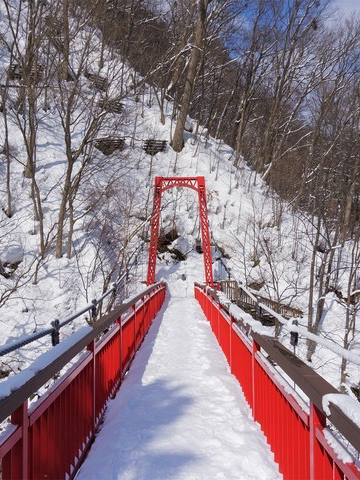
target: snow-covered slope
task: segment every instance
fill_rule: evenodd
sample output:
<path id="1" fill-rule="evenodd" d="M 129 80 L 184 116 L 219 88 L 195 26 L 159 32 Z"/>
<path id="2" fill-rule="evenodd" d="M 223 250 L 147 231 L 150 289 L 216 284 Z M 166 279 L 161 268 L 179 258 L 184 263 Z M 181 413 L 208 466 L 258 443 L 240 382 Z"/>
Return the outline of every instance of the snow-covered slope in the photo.
<path id="1" fill-rule="evenodd" d="M 145 84 L 140 88 L 133 88 L 135 74 L 112 52 L 106 50 L 104 66 L 100 73 L 111 79 L 110 98 L 121 94 L 122 114 L 106 113 L 95 136 L 102 137 L 111 134 L 125 138 L 125 149 L 106 157 L 90 143 L 75 162 L 73 178 L 82 170 L 83 176 L 74 204 L 75 224 L 70 258 L 55 258 L 55 237 L 67 165 L 64 131 L 59 114 L 60 98 L 58 92 L 48 99 L 47 110 L 42 110 L 45 92 L 39 97 L 37 118 L 36 179 L 43 207 L 45 235 L 52 239 L 44 257 L 39 257 L 39 222 L 35 219 L 30 180 L 23 176 L 27 153 L 19 127 L 20 120 L 12 103 L 8 103 L 8 124 L 13 155 L 11 163 L 11 191 L 13 199 L 13 215 L 10 219 L 1 211 L 0 257 L 2 261 L 21 260 L 19 267 L 9 279 L 0 276 L 0 295 L 17 288 L 1 306 L 0 326 L 2 344 L 47 325 L 55 318 L 62 318 L 100 295 L 107 280 L 114 280 L 130 256 L 146 237 L 148 223 L 144 223 L 151 213 L 154 176 L 205 176 L 208 196 L 209 220 L 214 241 L 222 248 L 233 277 L 248 284 L 257 283 L 262 294 L 302 309 L 305 313 L 301 323 L 306 326 L 311 245 L 314 229 L 304 216 L 296 217 L 267 187 L 243 161 L 239 169 L 233 167 L 234 152 L 230 147 L 210 137 L 207 131 L 190 119 L 188 125 L 190 131 L 184 132 L 185 147 L 178 155 L 168 145 L 165 152 L 152 157 L 142 149 L 144 139 L 154 138 L 170 142 L 174 126 L 172 102 L 165 102 L 165 124 L 160 123 L 160 112 L 154 90 Z M 173 246 L 185 253 L 194 248 L 199 235 L 197 196 L 190 189 L 174 189 L 165 193 L 161 227 L 164 233 L 176 229 L 179 236 Z M 94 91 L 88 79 L 81 74 L 79 82 L 81 98 L 73 113 L 76 120 L 72 129 L 72 144 L 75 150 L 80 146 L 90 118 L 96 114 L 101 93 Z M 339 305 L 334 294 L 326 296 L 326 308 L 322 328 L 328 338 L 340 344 L 344 329 L 344 307 Z M 44 339 L 2 359 L 2 370 L 15 372 L 29 364 L 40 352 L 50 347 L 50 339 Z M 313 359 L 313 365 L 338 387 L 340 358 L 319 347 Z M 139 288 L 146 275 L 146 241 L 140 263 L 132 274 L 124 296 Z M 172 255 L 168 252 L 159 255 L 158 276 L 174 267 Z M 82 316 L 61 332 L 65 337 L 87 323 Z M 360 378 L 359 367 L 349 367 L 350 383 L 357 384 Z M 226 278 L 220 262 L 214 262 L 215 279 Z M 0 68 L 5 73 L 9 62 L 9 55 L 3 51 Z M 6 184 L 0 183 L 0 198 L 2 205 L 6 205 Z M 1 155 L 0 176 L 5 180 L 6 170 L 5 155 Z M 357 329 L 352 349 L 360 350 L 359 333 Z M 96 36 L 92 36 L 90 51 L 100 48 Z M 0 136 L 4 137 L 4 117 L 0 114 Z M 197 280 L 202 281 L 205 275 L 200 267 Z M 5 24 L 5 13 L 1 6 L 2 29 Z M 85 39 L 79 34 L 78 45 L 83 47 Z M 303 343 L 299 348 L 300 355 L 305 356 L 305 347 Z M 96 57 L 95 52 L 87 63 L 92 66 Z M 80 64 L 75 54 L 73 60 L 74 68 Z M 16 88 L 10 90 L 10 99 L 16 96 Z M 339 282 L 346 281 L 345 269 Z M 69 220 L 65 224 L 65 235 L 69 229 Z M 37 283 L 32 283 L 37 268 Z M 281 338 L 288 345 L 289 338 Z"/>

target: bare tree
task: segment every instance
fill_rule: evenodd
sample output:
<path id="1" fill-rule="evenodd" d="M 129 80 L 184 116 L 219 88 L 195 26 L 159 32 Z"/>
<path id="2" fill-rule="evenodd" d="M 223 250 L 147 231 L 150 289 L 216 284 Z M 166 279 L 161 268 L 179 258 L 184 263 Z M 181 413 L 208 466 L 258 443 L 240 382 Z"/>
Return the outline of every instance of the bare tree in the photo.
<path id="1" fill-rule="evenodd" d="M 348 350 L 356 338 L 356 320 L 360 307 L 360 280 L 359 276 L 360 260 L 360 244 L 359 231 L 353 239 L 350 250 L 350 262 L 348 275 L 347 290 L 345 299 L 341 296 L 340 300 L 344 304 L 345 310 L 345 324 L 343 340 L 343 347 Z M 343 358 L 341 364 L 340 388 L 344 392 L 344 385 L 347 379 L 347 362 L 345 358 Z"/>
<path id="2" fill-rule="evenodd" d="M 31 1 L 27 7 L 21 1 L 15 9 L 8 1 L 4 1 L 7 15 L 8 34 L 4 42 L 8 48 L 10 60 L 9 73 L 10 79 L 18 79 L 19 83 L 15 89 L 17 97 L 14 104 L 15 108 L 15 120 L 23 139 L 26 150 L 26 160 L 24 176 L 30 179 L 31 196 L 33 203 L 35 216 L 39 224 L 40 254 L 44 253 L 46 249 L 41 197 L 36 178 L 36 151 L 38 120 L 38 103 L 44 87 L 39 82 L 43 80 L 44 74 L 41 62 L 41 45 L 44 38 L 44 1 Z M 10 172 L 10 151 L 8 139 L 5 139 L 8 158 L 8 172 Z M 9 97 L 9 82 L 5 90 Z M 22 40 L 25 35 L 26 40 L 24 48 Z M 10 173 L 8 173 L 8 185 L 10 182 Z M 5 126 L 9 118 L 5 116 Z M 25 26 L 26 32 L 21 31 Z"/>
<path id="3" fill-rule="evenodd" d="M 200 58 L 203 45 L 207 16 L 207 9 L 211 0 L 199 0 L 197 12 L 197 22 L 194 34 L 194 39 L 191 51 L 190 59 L 188 67 L 184 89 L 181 100 L 181 106 L 172 141 L 172 147 L 176 152 L 180 152 L 183 147 L 183 132 L 190 105 L 191 98 L 195 84 L 198 65 Z"/>

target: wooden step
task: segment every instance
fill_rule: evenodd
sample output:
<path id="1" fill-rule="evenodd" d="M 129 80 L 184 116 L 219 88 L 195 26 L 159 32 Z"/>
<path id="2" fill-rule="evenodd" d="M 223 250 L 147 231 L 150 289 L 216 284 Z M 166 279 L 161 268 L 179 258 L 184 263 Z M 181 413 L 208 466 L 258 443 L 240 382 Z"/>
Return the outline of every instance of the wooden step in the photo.
<path id="1" fill-rule="evenodd" d="M 142 148 L 146 153 L 152 156 L 153 156 L 160 152 L 164 152 L 167 144 L 167 140 L 164 140 L 148 139 L 144 141 Z"/>
<path id="2" fill-rule="evenodd" d="M 121 151 L 124 149 L 125 143 L 125 138 L 123 137 L 115 137 L 107 136 L 109 137 L 97 138 L 94 143 L 95 148 L 96 148 L 101 151 L 104 155 L 110 155 L 116 151 Z"/>
<path id="3" fill-rule="evenodd" d="M 24 79 L 24 72 L 23 68 L 20 64 L 16 63 L 14 63 L 9 66 L 8 71 L 8 75 L 10 80 L 18 80 L 20 81 Z M 44 69 L 43 65 L 39 64 L 35 64 L 37 65 L 32 65 L 30 72 L 30 80 L 33 82 L 38 82 L 42 77 Z"/>
<path id="4" fill-rule="evenodd" d="M 110 113 L 114 113 L 121 114 L 123 110 L 125 104 L 121 103 L 120 99 L 113 99 L 103 98 L 105 99 L 101 99 L 98 103 L 99 108 L 100 108 Z"/>
<path id="5" fill-rule="evenodd" d="M 97 74 L 92 73 L 87 70 L 85 70 L 84 75 L 91 83 L 96 90 L 103 91 L 105 92 L 108 88 L 108 81 L 106 77 L 103 77 Z"/>
<path id="6" fill-rule="evenodd" d="M 62 54 L 66 53 L 65 52 L 64 41 L 63 37 L 59 35 L 60 36 L 51 36 L 50 39 L 56 49 Z"/>

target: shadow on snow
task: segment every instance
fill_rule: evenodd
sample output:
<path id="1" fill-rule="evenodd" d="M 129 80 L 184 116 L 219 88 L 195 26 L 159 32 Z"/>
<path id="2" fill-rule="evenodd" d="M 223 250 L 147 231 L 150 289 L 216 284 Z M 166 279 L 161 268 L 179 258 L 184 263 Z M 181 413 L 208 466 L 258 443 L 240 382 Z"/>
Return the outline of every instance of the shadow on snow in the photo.
<path id="1" fill-rule="evenodd" d="M 147 383 L 144 385 L 144 374 L 154 347 L 163 318 L 164 313 L 169 304 L 171 295 L 167 292 L 164 304 L 154 321 L 125 379 L 118 395 L 114 401 L 110 402 L 103 427 L 99 434 L 89 455 L 77 478 L 82 479 L 97 478 L 101 474 L 102 478 L 151 479 L 170 479 L 176 476 L 180 470 L 197 460 L 197 456 L 192 453 L 190 444 L 181 449 L 175 450 L 170 443 L 166 441 L 166 431 L 185 414 L 194 401 L 190 396 L 184 393 L 181 385 L 174 386 L 166 379 L 161 379 L 147 375 Z"/>

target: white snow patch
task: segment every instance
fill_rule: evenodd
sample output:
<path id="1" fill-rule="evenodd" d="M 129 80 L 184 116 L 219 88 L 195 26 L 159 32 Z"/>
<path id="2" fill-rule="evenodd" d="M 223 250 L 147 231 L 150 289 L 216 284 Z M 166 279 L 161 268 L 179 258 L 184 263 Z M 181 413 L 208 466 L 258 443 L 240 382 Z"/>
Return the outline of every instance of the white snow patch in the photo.
<path id="1" fill-rule="evenodd" d="M 0 382 L 0 400 L 10 395 L 11 393 L 19 388 L 32 378 L 39 372 L 63 354 L 67 350 L 85 336 L 93 329 L 89 326 L 84 326 L 72 335 L 59 344 L 53 347 L 48 351 L 42 354 L 27 368 L 14 376 L 12 376 Z"/>
<path id="2" fill-rule="evenodd" d="M 354 461 L 350 454 L 349 454 L 345 448 L 328 428 L 324 428 L 323 431 L 324 436 L 327 442 L 332 448 L 336 454 L 339 459 L 344 463 L 351 463 Z"/>
<path id="3" fill-rule="evenodd" d="M 171 245 L 173 249 L 177 249 L 179 251 L 184 255 L 188 254 L 193 248 L 195 244 L 194 237 L 190 235 L 182 235 L 172 242 L 172 245 Z"/>
<path id="4" fill-rule="evenodd" d="M 264 326 L 260 322 L 256 320 L 249 314 L 236 305 L 232 303 L 229 310 L 230 313 L 236 320 L 241 321 L 245 324 L 251 327 L 251 331 L 264 335 L 272 335 L 272 329 Z"/>
<path id="5" fill-rule="evenodd" d="M 13 264 L 22 262 L 24 257 L 24 253 L 23 248 L 20 244 L 14 243 L 10 243 L 10 244 L 4 247 L 1 253 L 0 257 L 2 262 L 4 263 L 8 263 Z"/>
<path id="6" fill-rule="evenodd" d="M 323 408 L 325 413 L 329 416 L 330 414 L 329 404 L 330 402 L 335 405 L 349 418 L 360 428 L 360 403 L 356 400 L 352 398 L 345 394 L 327 394 L 323 396 L 322 401 Z"/>
<path id="7" fill-rule="evenodd" d="M 188 116 L 186 119 L 184 127 L 185 130 L 191 133 L 192 131 L 193 133 L 194 128 L 192 119 Z"/>

